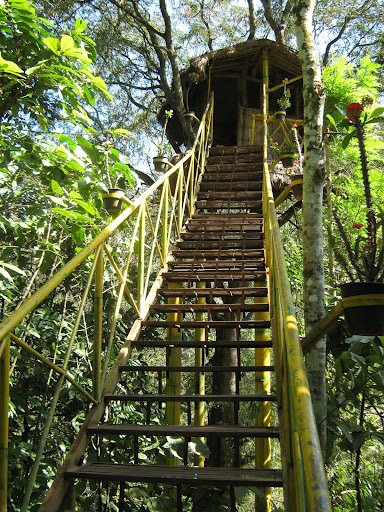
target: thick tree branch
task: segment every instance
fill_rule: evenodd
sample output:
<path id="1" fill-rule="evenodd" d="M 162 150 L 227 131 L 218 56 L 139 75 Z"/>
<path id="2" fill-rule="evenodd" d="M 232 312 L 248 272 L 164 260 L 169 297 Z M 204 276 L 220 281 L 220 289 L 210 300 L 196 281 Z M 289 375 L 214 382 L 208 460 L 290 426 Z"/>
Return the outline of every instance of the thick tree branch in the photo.
<path id="1" fill-rule="evenodd" d="M 255 11 L 254 4 L 254 0 L 247 0 L 248 4 L 249 18 L 249 25 L 250 29 L 249 33 L 248 40 L 252 40 L 255 39 L 256 30 Z"/>

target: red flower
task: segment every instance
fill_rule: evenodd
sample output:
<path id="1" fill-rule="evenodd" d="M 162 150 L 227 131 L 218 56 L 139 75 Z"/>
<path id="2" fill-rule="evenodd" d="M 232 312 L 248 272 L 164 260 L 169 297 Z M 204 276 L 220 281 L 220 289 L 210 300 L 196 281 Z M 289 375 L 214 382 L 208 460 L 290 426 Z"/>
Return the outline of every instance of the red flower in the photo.
<path id="1" fill-rule="evenodd" d="M 355 223 L 351 226 L 355 229 L 361 229 L 363 226 L 363 224 L 359 223 Z"/>
<path id="2" fill-rule="evenodd" d="M 351 104 L 347 105 L 346 112 L 349 122 L 356 122 L 357 119 L 364 110 L 364 105 L 363 105 L 359 103 L 349 103 Z"/>

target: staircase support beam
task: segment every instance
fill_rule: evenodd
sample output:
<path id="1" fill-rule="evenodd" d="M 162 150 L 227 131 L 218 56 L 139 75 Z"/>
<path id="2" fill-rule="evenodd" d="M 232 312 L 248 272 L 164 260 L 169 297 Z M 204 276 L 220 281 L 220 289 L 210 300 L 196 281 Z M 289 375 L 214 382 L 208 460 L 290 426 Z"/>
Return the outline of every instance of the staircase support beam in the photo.
<path id="1" fill-rule="evenodd" d="M 103 243 L 98 256 L 96 267 L 95 278 L 94 318 L 94 328 L 93 351 L 93 373 L 92 377 L 93 383 L 93 394 L 95 399 L 99 400 L 101 393 L 101 374 L 102 370 L 101 359 L 103 332 L 103 297 L 104 275 L 104 258 Z"/>
<path id="2" fill-rule="evenodd" d="M 9 394 L 10 361 L 10 340 L 8 336 L 4 341 L 5 347 L 0 359 L 0 512 L 6 512 L 7 510 L 8 469 L 8 446 L 9 424 L 8 416 Z"/>

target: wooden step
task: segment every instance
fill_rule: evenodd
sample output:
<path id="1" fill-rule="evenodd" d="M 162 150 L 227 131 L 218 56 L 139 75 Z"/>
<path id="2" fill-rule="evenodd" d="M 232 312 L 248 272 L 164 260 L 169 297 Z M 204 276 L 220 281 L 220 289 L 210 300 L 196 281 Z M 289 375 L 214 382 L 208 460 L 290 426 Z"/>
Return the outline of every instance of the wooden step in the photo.
<path id="1" fill-rule="evenodd" d="M 198 321 L 194 320 L 188 321 L 183 321 L 147 320 L 142 322 L 142 325 L 147 327 L 168 328 L 175 328 L 179 329 L 186 328 L 206 328 L 208 329 L 223 328 L 258 329 L 266 329 L 270 328 L 270 321 L 242 320 L 214 320 Z"/>
<path id="2" fill-rule="evenodd" d="M 184 240 L 177 242 L 176 246 L 181 249 L 202 250 L 209 250 L 220 249 L 224 250 L 229 249 L 244 249 L 242 250 L 251 249 L 262 249 L 264 244 L 263 239 L 247 238 L 249 239 L 242 239 L 211 241 L 204 240 L 194 241 Z"/>
<path id="3" fill-rule="evenodd" d="M 206 437 L 212 435 L 216 437 L 251 438 L 279 438 L 280 434 L 278 428 L 274 427 L 253 427 L 233 426 L 211 425 L 200 426 L 188 425 L 154 425 L 110 424 L 102 424 L 92 426 L 87 428 L 87 432 L 91 435 L 103 435 L 107 436 L 122 435 L 166 436 L 179 437 Z"/>
<path id="4" fill-rule="evenodd" d="M 223 200 L 202 200 L 196 201 L 196 208 L 200 209 L 223 210 L 232 210 L 257 209 L 261 211 L 262 205 L 261 200 L 253 200 L 251 199 L 242 201 L 238 200 L 235 202 L 228 199 L 227 201 Z"/>
<path id="5" fill-rule="evenodd" d="M 177 341 L 151 340 L 138 340 L 132 343 L 132 347 L 139 348 L 159 348 L 166 349 L 175 347 L 182 348 L 192 348 L 190 349 L 203 348 L 207 349 L 226 348 L 250 349 L 267 348 L 271 348 L 273 343 L 269 340 L 251 341 L 207 341 L 191 340 L 187 341 L 183 340 Z"/>
<path id="6" fill-rule="evenodd" d="M 257 173 L 261 181 L 263 174 L 263 165 L 261 161 L 255 162 L 210 162 L 208 161 L 205 168 L 203 177 L 209 176 L 225 174 L 235 175 L 238 173 Z"/>
<path id="7" fill-rule="evenodd" d="M 245 154 L 223 155 L 210 155 L 207 160 L 207 165 L 228 163 L 235 164 L 249 163 L 251 164 L 262 163 L 262 153 L 257 153 L 255 154 Z"/>
<path id="8" fill-rule="evenodd" d="M 252 223 L 255 219 L 263 220 L 263 216 L 262 213 L 255 212 L 243 213 L 238 212 L 222 213 L 219 214 L 215 213 L 210 213 L 198 212 L 189 220 L 198 221 L 204 220 L 207 221 L 230 222 L 240 221 Z"/>
<path id="9" fill-rule="evenodd" d="M 234 312 L 238 313 L 243 312 L 267 312 L 270 306 L 266 303 L 250 303 L 246 304 L 238 303 L 232 304 L 155 304 L 151 306 L 151 311 L 155 312 L 172 313 L 170 312 L 181 313 L 196 313 L 203 312 L 207 313 L 214 312 Z"/>
<path id="10" fill-rule="evenodd" d="M 217 222 L 213 223 L 211 222 L 188 223 L 185 227 L 186 231 L 196 233 L 196 232 L 228 234 L 236 233 L 240 232 L 253 233 L 258 233 L 262 231 L 263 226 L 263 222 L 259 221 L 252 223 L 231 223 L 223 221 L 222 223 Z"/>
<path id="11" fill-rule="evenodd" d="M 227 155 L 250 154 L 260 154 L 262 151 L 262 145 L 248 145 L 236 146 L 238 145 L 230 146 L 219 145 L 213 146 L 210 150 L 209 155 L 212 156 Z"/>
<path id="12" fill-rule="evenodd" d="M 230 366 L 164 366 L 130 365 L 124 365 L 119 367 L 120 372 L 162 372 L 171 373 L 175 372 L 182 373 L 232 373 L 265 372 L 274 372 L 274 366 L 258 366 L 252 365 Z"/>
<path id="13" fill-rule="evenodd" d="M 152 482 L 173 485 L 185 484 L 194 486 L 199 485 L 213 484 L 217 486 L 243 486 L 276 487 L 282 487 L 282 472 L 276 469 L 266 470 L 214 467 L 201 468 L 188 466 L 180 466 L 176 467 L 148 465 L 101 463 L 91 463 L 65 471 L 65 478 L 103 481 Z"/>
<path id="14" fill-rule="evenodd" d="M 208 297 L 212 298 L 221 297 L 240 297 L 244 298 L 251 297 L 265 297 L 268 295 L 268 291 L 266 287 L 253 287 L 222 288 L 160 288 L 157 293 L 163 297 L 178 297 L 189 298 Z"/>
<path id="15" fill-rule="evenodd" d="M 191 249 L 189 244 L 187 241 L 188 247 L 184 249 L 181 247 L 172 252 L 172 256 L 177 259 L 194 259 L 199 260 L 203 259 L 210 260 L 237 260 L 261 257 L 264 255 L 264 250 L 260 246 L 259 250 L 251 249 L 210 249 L 209 247 L 204 249 Z M 181 245 L 183 242 L 179 242 Z"/>
<path id="16" fill-rule="evenodd" d="M 255 181 L 238 181 L 236 175 L 230 180 L 226 180 L 221 177 L 223 179 L 217 180 L 203 180 L 200 187 L 200 192 L 229 191 L 227 190 L 236 191 L 240 190 L 243 191 L 262 191 L 262 182 L 254 180 Z"/>
<path id="17" fill-rule="evenodd" d="M 242 241 L 263 240 L 263 233 L 258 230 L 252 230 L 254 231 L 246 232 L 240 231 L 223 233 L 225 232 L 193 232 L 189 231 L 182 234 L 182 239 L 185 241 L 220 241 L 228 243 L 234 241 Z"/>
<path id="18" fill-rule="evenodd" d="M 234 191 L 230 190 L 222 191 L 208 190 L 210 191 L 200 191 L 197 196 L 197 201 L 209 200 L 222 201 L 229 201 L 235 203 L 239 201 L 252 200 L 260 200 L 262 196 L 262 192 L 257 190 L 250 190 Z"/>
<path id="19" fill-rule="evenodd" d="M 230 169 L 222 169 L 222 166 L 214 165 L 216 166 L 209 166 L 210 170 L 206 171 L 204 174 L 203 183 L 215 183 L 227 181 L 240 183 L 243 182 L 256 182 L 254 181 L 262 182 L 263 176 L 263 171 L 256 171 L 252 169 L 244 169 L 244 170 L 233 167 Z M 221 170 L 214 171 L 213 169 L 217 169 L 219 167 Z"/>
<path id="20" fill-rule="evenodd" d="M 192 271 L 186 272 L 165 272 L 161 275 L 168 281 L 189 282 L 208 282 L 206 281 L 215 282 L 244 282 L 248 281 L 251 282 L 263 280 L 266 280 L 266 271 L 260 271 L 249 272 L 245 271 L 207 271 L 196 272 Z"/>
<path id="21" fill-rule="evenodd" d="M 168 402 L 179 402 L 183 403 L 204 402 L 208 403 L 221 402 L 276 402 L 277 399 L 275 394 L 264 394 L 242 395 L 226 395 L 222 394 L 218 395 L 188 395 L 184 394 L 180 395 L 139 394 L 131 395 L 124 394 L 116 395 L 109 394 L 104 396 L 104 400 L 108 403 L 113 402 L 123 402 L 127 403 L 132 402 L 145 403 Z"/>
<path id="22" fill-rule="evenodd" d="M 193 270 L 243 270 L 260 269 L 261 267 L 265 267 L 265 262 L 264 258 L 254 259 L 250 260 L 228 261 L 222 260 L 214 261 L 196 260 L 184 262 L 185 261 L 170 261 L 168 264 L 168 268 L 174 270 L 186 270 L 184 271 Z"/>

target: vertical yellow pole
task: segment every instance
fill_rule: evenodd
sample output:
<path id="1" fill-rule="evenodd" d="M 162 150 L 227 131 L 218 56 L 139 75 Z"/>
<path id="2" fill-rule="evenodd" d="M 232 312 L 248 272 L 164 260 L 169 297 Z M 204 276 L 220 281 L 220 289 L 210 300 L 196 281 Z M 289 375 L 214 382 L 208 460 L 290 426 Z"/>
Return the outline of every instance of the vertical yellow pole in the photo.
<path id="1" fill-rule="evenodd" d="M 0 359 L 0 512 L 7 512 L 7 499 L 8 477 L 8 435 L 9 429 L 8 416 L 9 394 L 10 359 L 10 341 L 8 337 L 2 342 L 6 345 Z"/>
<path id="2" fill-rule="evenodd" d="M 170 395 L 181 395 L 181 372 L 170 372 L 166 383 L 165 394 Z M 166 402 L 166 425 L 180 425 L 180 402 L 171 401 L 173 402 Z M 170 367 L 181 366 L 181 349 L 178 347 L 173 347 L 170 352 L 170 355 L 168 363 Z M 181 338 L 180 332 L 178 328 L 168 328 L 168 343 L 173 343 L 179 341 Z M 180 460 L 171 454 L 167 458 L 167 465 L 173 467 L 180 466 Z M 177 322 L 180 318 L 180 313 L 168 313 L 167 320 L 173 322 Z M 168 489 L 167 493 L 175 502 L 177 498 L 177 494 L 175 486 Z M 180 304 L 180 297 L 168 298 L 168 304 Z M 181 284 L 169 282 L 169 289 L 176 288 Z M 176 512 L 176 508 L 171 507 L 169 512 Z"/>
<path id="3" fill-rule="evenodd" d="M 194 213 L 195 209 L 194 203 L 195 197 L 195 186 L 194 188 L 195 182 L 195 160 L 192 156 L 189 166 L 190 164 L 190 178 L 189 187 L 190 185 L 189 194 L 189 200 L 190 208 L 189 215 L 191 218 Z"/>
<path id="4" fill-rule="evenodd" d="M 162 198 L 163 196 L 162 213 L 162 252 L 163 260 L 166 261 L 168 254 L 168 223 L 169 201 L 169 195 L 168 193 L 169 189 L 168 185 L 169 181 L 167 179 L 163 185 L 163 193 Z"/>
<path id="5" fill-rule="evenodd" d="M 103 293 L 104 271 L 104 252 L 102 244 L 98 257 L 95 274 L 95 288 L 94 311 L 94 329 L 93 352 L 93 394 L 95 399 L 99 400 L 101 393 L 101 375 L 102 367 L 101 363 L 102 343 L 103 331 L 102 327 L 103 317 L 102 319 L 103 311 Z"/>
<path id="6" fill-rule="evenodd" d="M 178 235 L 180 235 L 183 224 L 183 207 L 182 209 L 183 201 L 183 184 L 184 186 L 183 179 L 183 170 L 181 167 L 178 172 L 179 172 L 178 189 L 178 194 L 177 201 L 178 205 L 177 216 L 177 229 Z"/>
<path id="7" fill-rule="evenodd" d="M 169 425 L 180 425 L 180 402 L 166 402 L 166 423 Z M 181 376 L 180 372 L 170 372 L 167 380 L 166 389 L 166 394 L 173 395 L 181 395 Z M 181 350 L 179 347 L 175 347 L 170 350 L 169 366 L 174 367 L 181 366 Z M 180 330 L 176 327 L 168 328 L 168 342 L 174 343 L 181 340 Z M 167 320 L 170 322 L 176 322 L 180 320 L 180 313 L 176 312 L 172 312 L 167 314 Z M 180 297 L 171 297 L 168 301 L 169 304 L 180 304 Z M 174 466 L 178 465 L 178 460 L 173 456 L 169 456 L 169 465 Z M 170 282 L 169 285 L 170 289 L 178 288 L 181 284 Z"/>
<path id="8" fill-rule="evenodd" d="M 200 401 L 195 404 L 195 409 L 194 424 L 197 426 L 205 426 L 205 411 L 206 407 L 204 402 Z M 197 371 L 195 378 L 195 391 L 197 395 L 205 395 L 205 375 Z M 203 356 L 204 348 L 195 348 L 195 366 L 203 366 Z M 196 341 L 204 343 L 206 340 L 206 332 L 204 328 L 196 328 L 195 333 Z M 195 459 L 195 464 L 203 468 L 204 466 L 205 457 L 198 454 Z M 202 312 L 196 312 L 196 321 L 204 321 L 206 313 Z M 205 297 L 198 297 L 198 304 L 205 304 L 206 302 Z M 206 284 L 203 282 L 197 283 L 197 288 L 205 288 Z M 199 439 L 203 442 L 203 437 Z"/>
<path id="9" fill-rule="evenodd" d="M 138 244 L 139 247 L 138 252 L 138 262 L 137 285 L 137 303 L 139 312 L 141 317 L 144 301 L 144 297 L 145 275 L 145 231 L 146 209 L 146 201 L 143 201 L 138 214 L 140 217 L 139 222 L 138 239 L 139 237 Z"/>
<path id="10" fill-rule="evenodd" d="M 268 66 L 268 53 L 265 49 L 263 52 L 263 70 L 262 107 L 264 132 L 263 155 L 263 161 L 267 162 L 267 127 L 268 105 L 268 77 L 269 73 Z M 261 438 L 255 440 L 255 460 L 256 468 L 261 469 L 266 469 L 270 468 L 271 460 L 271 443 L 269 438 Z M 270 402 L 263 402 L 256 415 L 256 426 L 263 427 L 270 426 L 270 417 L 271 411 L 270 406 Z M 255 376 L 255 388 L 256 392 L 270 393 L 270 372 L 257 372 Z M 264 488 L 265 499 L 256 496 L 255 501 L 255 508 L 256 512 L 271 512 L 271 488 Z M 255 364 L 258 366 L 270 366 L 270 348 L 260 348 L 255 350 Z M 260 331 L 256 330 L 256 339 L 260 340 L 267 340 L 271 337 L 269 330 Z M 265 312 L 256 312 L 255 319 L 260 321 L 269 320 L 269 313 Z M 261 297 L 254 300 L 258 303 L 269 303 L 269 297 Z M 265 286 L 268 283 L 258 283 Z"/>

